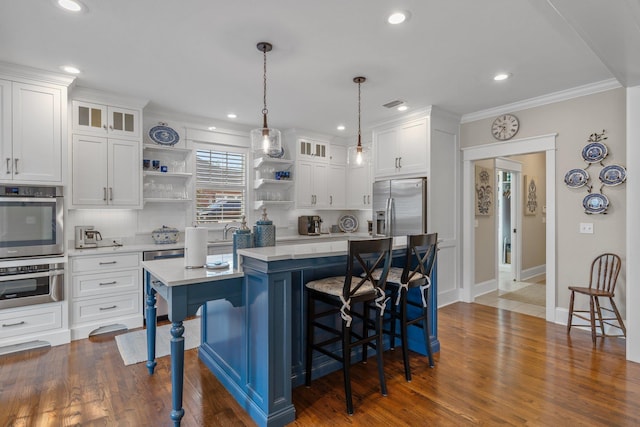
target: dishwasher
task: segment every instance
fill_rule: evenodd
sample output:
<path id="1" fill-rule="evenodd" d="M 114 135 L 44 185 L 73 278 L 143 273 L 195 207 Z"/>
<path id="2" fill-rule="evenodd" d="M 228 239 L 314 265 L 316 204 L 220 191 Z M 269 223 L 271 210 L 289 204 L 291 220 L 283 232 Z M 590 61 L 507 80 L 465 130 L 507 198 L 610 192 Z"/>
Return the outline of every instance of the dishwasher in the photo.
<path id="1" fill-rule="evenodd" d="M 143 252 L 143 261 L 155 260 L 171 258 L 184 258 L 184 248 L 178 249 L 171 249 L 148 251 Z M 160 297 L 156 297 L 156 306 L 157 310 L 156 315 L 158 320 L 163 320 L 168 318 L 168 307 L 166 301 Z M 145 286 L 143 285 L 143 312 L 146 320 L 146 303 Z M 150 278 L 152 281 L 156 279 L 152 274 Z M 144 271 L 143 269 L 143 283 L 144 285 Z"/>

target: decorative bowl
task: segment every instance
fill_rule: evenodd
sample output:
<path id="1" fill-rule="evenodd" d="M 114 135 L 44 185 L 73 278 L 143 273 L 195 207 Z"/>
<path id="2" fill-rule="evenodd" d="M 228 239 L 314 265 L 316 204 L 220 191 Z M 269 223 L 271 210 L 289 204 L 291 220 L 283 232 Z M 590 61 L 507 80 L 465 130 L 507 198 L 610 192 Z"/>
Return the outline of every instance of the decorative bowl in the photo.
<path id="1" fill-rule="evenodd" d="M 169 244 L 176 243 L 178 239 L 179 231 L 178 229 L 172 227 L 168 227 L 163 225 L 161 228 L 156 229 L 152 231 L 152 238 L 156 244 Z"/>

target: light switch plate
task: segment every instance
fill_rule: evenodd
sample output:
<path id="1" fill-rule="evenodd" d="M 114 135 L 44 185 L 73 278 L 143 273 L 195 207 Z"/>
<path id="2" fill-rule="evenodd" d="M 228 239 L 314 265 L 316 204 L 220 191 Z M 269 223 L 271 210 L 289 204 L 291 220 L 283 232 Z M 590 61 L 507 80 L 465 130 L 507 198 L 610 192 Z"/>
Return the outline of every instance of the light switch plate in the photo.
<path id="1" fill-rule="evenodd" d="M 580 223 L 580 233 L 583 234 L 593 234 L 594 232 L 593 227 L 593 223 Z"/>

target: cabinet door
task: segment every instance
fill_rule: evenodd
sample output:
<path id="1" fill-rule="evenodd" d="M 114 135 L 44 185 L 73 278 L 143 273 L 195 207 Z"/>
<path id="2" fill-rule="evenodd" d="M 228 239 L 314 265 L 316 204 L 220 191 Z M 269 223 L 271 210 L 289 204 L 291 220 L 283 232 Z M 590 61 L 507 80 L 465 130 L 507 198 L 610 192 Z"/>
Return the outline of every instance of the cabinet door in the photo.
<path id="1" fill-rule="evenodd" d="M 107 139 L 95 136 L 74 135 L 72 142 L 72 205 L 77 206 L 105 206 L 107 203 L 107 189 L 108 185 L 107 174 Z"/>
<path id="2" fill-rule="evenodd" d="M 392 176 L 396 173 L 398 156 L 396 144 L 398 139 L 398 128 L 389 128 L 374 133 L 374 144 L 375 176 Z"/>
<path id="3" fill-rule="evenodd" d="M 139 138 L 141 134 L 139 122 L 140 120 L 140 111 L 136 110 L 110 106 L 108 109 L 108 131 L 110 136 Z"/>
<path id="4" fill-rule="evenodd" d="M 11 129 L 11 81 L 0 80 L 0 166 L 0 180 L 10 180 L 12 177 L 13 163 Z"/>
<path id="5" fill-rule="evenodd" d="M 28 182 L 62 182 L 62 152 L 61 93 L 60 89 L 13 82 L 12 87 L 12 128 L 13 150 L 13 179 Z"/>
<path id="6" fill-rule="evenodd" d="M 72 101 L 73 113 L 73 127 L 74 131 L 99 133 L 106 135 L 107 133 L 107 106 L 101 104 L 97 104 L 80 101 Z"/>
<path id="7" fill-rule="evenodd" d="M 328 185 L 329 201 L 328 205 L 330 208 L 343 209 L 346 207 L 346 178 L 347 174 L 346 170 L 346 166 L 335 165 L 331 165 L 329 172 L 329 176 L 327 180 Z"/>
<path id="8" fill-rule="evenodd" d="M 331 144 L 330 149 L 330 163 L 334 165 L 347 165 L 347 147 L 338 145 Z"/>
<path id="9" fill-rule="evenodd" d="M 323 163 L 313 163 L 313 174 L 312 179 L 313 183 L 314 205 L 315 208 L 320 208 L 329 207 L 329 189 L 328 185 L 329 175 L 329 168 L 327 164 Z"/>
<path id="10" fill-rule="evenodd" d="M 347 203 L 347 207 L 353 209 L 369 209 L 371 206 L 371 195 L 372 185 L 369 171 L 371 167 L 367 164 L 358 165 L 350 166 L 348 172 Z"/>
<path id="11" fill-rule="evenodd" d="M 313 163 L 305 161 L 306 162 L 300 161 L 296 163 L 295 180 L 296 206 L 299 208 L 306 208 L 313 207 L 314 202 L 313 175 Z"/>
<path id="12" fill-rule="evenodd" d="M 398 162 L 397 172 L 403 174 L 422 175 L 426 176 L 428 169 L 428 148 L 427 118 L 415 120 L 402 125 L 398 127 L 397 140 L 398 148 L 397 152 Z"/>
<path id="13" fill-rule="evenodd" d="M 141 174 L 140 147 L 139 142 L 113 139 L 109 139 L 108 148 L 108 204 L 113 206 L 126 207 L 141 207 Z"/>

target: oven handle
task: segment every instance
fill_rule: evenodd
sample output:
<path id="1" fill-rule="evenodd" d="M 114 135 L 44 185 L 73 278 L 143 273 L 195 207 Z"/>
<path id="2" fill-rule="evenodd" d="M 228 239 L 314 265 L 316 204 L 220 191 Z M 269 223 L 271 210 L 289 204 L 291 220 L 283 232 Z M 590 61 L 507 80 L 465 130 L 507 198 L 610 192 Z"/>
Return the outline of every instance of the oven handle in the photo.
<path id="1" fill-rule="evenodd" d="M 43 277 L 50 277 L 62 275 L 64 274 L 64 270 L 49 270 L 51 271 L 38 272 L 34 273 L 18 274 L 4 276 L 0 276 L 0 282 L 7 281 L 11 281 L 25 279 Z"/>
<path id="2" fill-rule="evenodd" d="M 27 202 L 25 203 L 34 202 L 40 202 L 51 203 L 56 201 L 57 197 L 46 198 L 38 197 L 40 198 L 32 197 L 22 197 L 2 196 L 4 197 L 0 197 L 0 201 L 5 202 Z"/>

